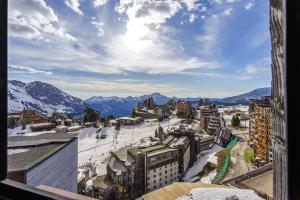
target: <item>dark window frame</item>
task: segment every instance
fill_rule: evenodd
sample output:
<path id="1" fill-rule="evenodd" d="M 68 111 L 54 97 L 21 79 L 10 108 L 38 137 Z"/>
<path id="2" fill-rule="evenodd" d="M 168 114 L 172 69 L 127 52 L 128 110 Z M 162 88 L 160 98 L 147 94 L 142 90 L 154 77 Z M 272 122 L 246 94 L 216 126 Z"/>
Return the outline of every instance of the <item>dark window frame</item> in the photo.
<path id="1" fill-rule="evenodd" d="M 20 183 L 7 179 L 7 88 L 7 55 L 8 57 L 7 50 L 7 13 L 7 0 L 0 0 L 0 99 L 1 97 L 0 106 L 0 162 L 0 199 L 20 199 L 21 196 L 22 199 L 43 200 L 65 200 L 70 199 L 53 193 L 52 193 L 35 188 L 22 183 Z"/>
<path id="2" fill-rule="evenodd" d="M 284 4 L 286 12 L 285 20 L 286 44 L 285 49 L 286 63 L 286 89 L 285 102 L 288 102 L 287 107 L 286 119 L 287 127 L 287 151 L 287 189 L 289 199 L 300 199 L 299 187 L 300 174 L 298 171 L 300 164 L 297 160 L 297 153 L 299 144 L 298 136 L 299 128 L 298 126 L 299 104 L 297 96 L 297 90 L 292 90 L 299 85 L 298 77 L 299 73 L 300 59 L 299 60 L 300 50 L 299 40 L 300 30 L 300 11 L 299 1 L 293 0 L 285 0 Z M 7 179 L 7 0 L 1 0 L 0 3 L 0 82 L 0 95 L 1 99 L 0 106 L 0 199 L 17 199 L 21 196 L 24 199 L 68 199 L 66 198 L 19 183 Z"/>

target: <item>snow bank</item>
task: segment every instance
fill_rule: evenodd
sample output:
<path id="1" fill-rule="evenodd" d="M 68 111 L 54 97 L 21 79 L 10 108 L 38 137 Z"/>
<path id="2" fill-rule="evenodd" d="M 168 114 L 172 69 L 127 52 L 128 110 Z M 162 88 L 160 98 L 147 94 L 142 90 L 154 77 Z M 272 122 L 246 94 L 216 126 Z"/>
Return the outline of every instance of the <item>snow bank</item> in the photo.
<path id="1" fill-rule="evenodd" d="M 188 169 L 184 177 L 183 176 L 183 181 L 187 182 L 191 182 L 192 178 L 200 173 L 203 169 L 206 164 L 210 161 L 217 163 L 216 162 L 216 158 L 214 158 L 215 153 L 216 153 L 223 149 L 223 148 L 217 145 L 214 145 L 211 149 L 207 150 L 204 151 L 200 153 L 201 155 L 200 159 L 197 160 L 192 167 Z"/>
<path id="2" fill-rule="evenodd" d="M 219 188 L 198 188 L 196 189 L 192 189 L 190 193 L 184 196 L 177 198 L 177 200 L 192 200 L 190 199 L 197 200 L 204 200 L 202 199 L 209 200 L 223 200 L 234 195 L 240 199 L 238 200 L 262 200 L 253 190 L 243 189 L 239 189 Z"/>
<path id="3" fill-rule="evenodd" d="M 204 183 L 212 184 L 211 183 L 211 182 L 213 179 L 217 174 L 217 170 L 215 168 L 214 170 L 210 172 L 207 176 L 202 177 L 199 182 Z"/>

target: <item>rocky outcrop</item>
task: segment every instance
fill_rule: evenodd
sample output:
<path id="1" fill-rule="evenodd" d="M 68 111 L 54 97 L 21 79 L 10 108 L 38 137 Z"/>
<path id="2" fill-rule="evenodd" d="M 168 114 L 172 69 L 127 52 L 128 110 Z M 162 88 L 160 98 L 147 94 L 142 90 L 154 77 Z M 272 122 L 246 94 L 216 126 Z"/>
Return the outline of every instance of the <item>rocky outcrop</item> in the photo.
<path id="1" fill-rule="evenodd" d="M 275 200 L 283 200 L 287 199 L 287 163 L 286 156 L 287 152 L 286 145 L 285 113 L 286 109 L 284 102 L 285 88 L 285 73 L 286 71 L 284 63 L 284 26 L 283 21 L 284 17 L 283 0 L 270 0 L 270 29 L 272 44 L 272 113 L 273 117 L 272 128 L 273 136 L 272 140 L 273 152 L 273 164 L 274 162 L 273 171 L 273 180 L 274 184 L 273 189 L 273 196 Z"/>

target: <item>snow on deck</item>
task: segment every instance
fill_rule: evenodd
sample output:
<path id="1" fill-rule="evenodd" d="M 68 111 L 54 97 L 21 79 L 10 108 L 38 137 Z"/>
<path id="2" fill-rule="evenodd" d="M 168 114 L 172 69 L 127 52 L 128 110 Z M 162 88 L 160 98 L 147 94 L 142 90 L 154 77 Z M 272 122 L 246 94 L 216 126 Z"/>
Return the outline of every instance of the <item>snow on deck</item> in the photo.
<path id="1" fill-rule="evenodd" d="M 209 162 L 211 162 L 215 163 L 216 159 L 214 158 L 215 153 L 216 153 L 223 149 L 223 148 L 218 145 L 214 145 L 212 148 L 201 152 L 201 156 L 200 159 L 197 160 L 192 167 L 188 169 L 183 178 L 183 181 L 188 182 L 192 182 L 193 178 L 199 174 L 203 169 L 205 165 Z"/>
<path id="2" fill-rule="evenodd" d="M 190 193 L 184 196 L 177 198 L 177 200 L 192 200 L 190 199 L 197 200 L 204 200 L 202 199 L 209 200 L 223 200 L 234 195 L 240 200 L 262 200 L 253 190 L 245 189 L 238 189 L 220 188 L 199 188 L 195 189 L 192 189 Z"/>

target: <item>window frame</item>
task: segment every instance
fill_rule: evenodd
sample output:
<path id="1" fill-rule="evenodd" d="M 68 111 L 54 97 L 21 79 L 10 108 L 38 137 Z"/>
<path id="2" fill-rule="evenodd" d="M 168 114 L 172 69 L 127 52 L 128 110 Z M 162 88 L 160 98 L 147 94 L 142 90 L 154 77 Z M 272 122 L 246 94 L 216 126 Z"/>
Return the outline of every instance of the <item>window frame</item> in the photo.
<path id="1" fill-rule="evenodd" d="M 71 199 L 62 196 L 32 187 L 25 184 L 13 181 L 7 179 L 7 88 L 7 63 L 8 65 L 7 58 L 7 47 L 8 43 L 7 38 L 7 27 L 8 23 L 7 20 L 8 0 L 0 0 L 0 96 L 1 100 L 0 107 L 0 161 L 0 199 L 18 199 L 22 196 L 22 199 L 43 200 L 66 200 Z"/>
<path id="2" fill-rule="evenodd" d="M 285 15 L 284 18 L 284 55 L 285 59 L 284 63 L 286 67 L 285 81 L 286 85 L 285 92 L 285 105 L 286 111 L 285 115 L 286 131 L 286 147 L 287 151 L 286 156 L 287 156 L 286 171 L 286 184 L 287 198 L 291 200 L 296 199 L 300 199 L 300 186 L 299 182 L 300 178 L 300 174 L 299 170 L 300 166 L 299 157 L 296 152 L 299 152 L 299 117 L 300 109 L 298 96 L 299 86 L 300 62 L 299 56 L 300 54 L 300 42 L 299 38 L 300 32 L 300 6 L 299 1 L 291 0 L 283 0 L 283 7 Z"/>

